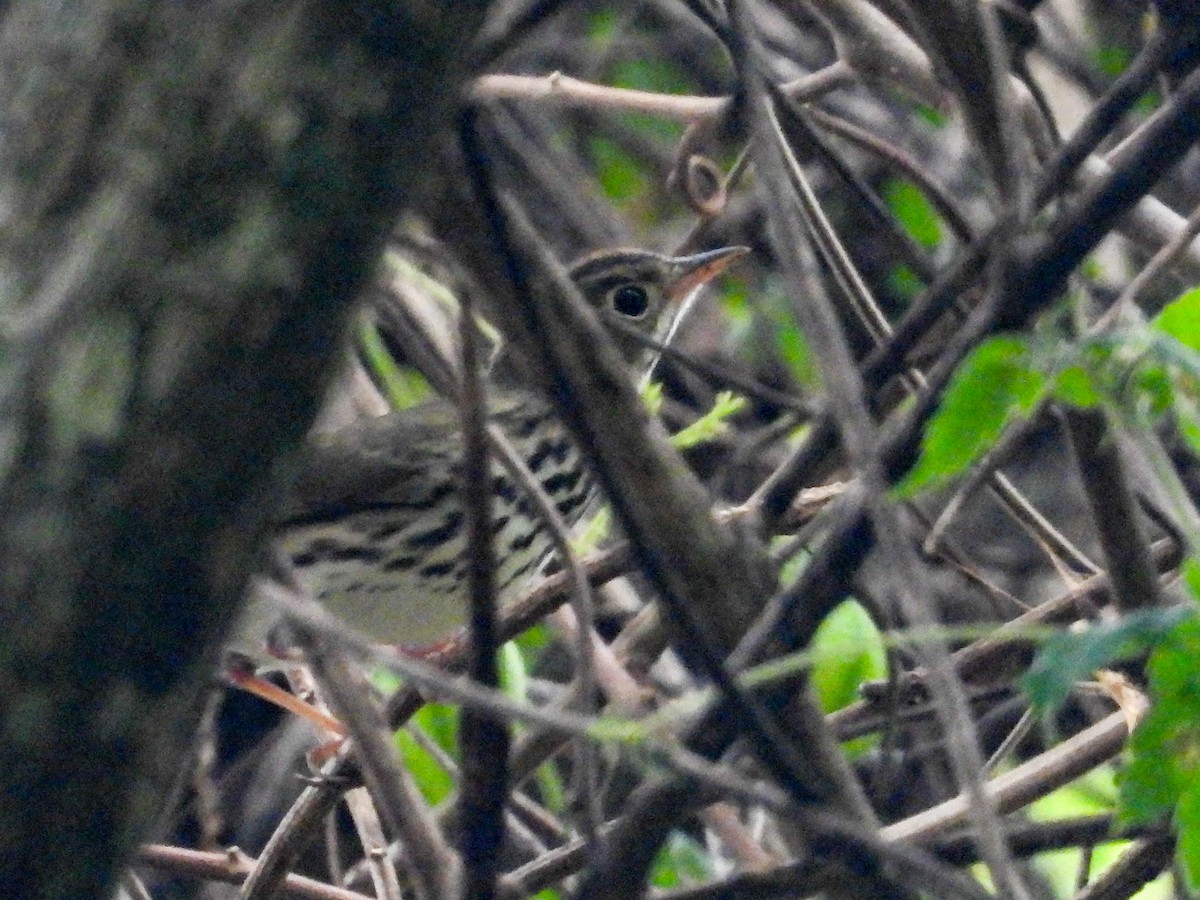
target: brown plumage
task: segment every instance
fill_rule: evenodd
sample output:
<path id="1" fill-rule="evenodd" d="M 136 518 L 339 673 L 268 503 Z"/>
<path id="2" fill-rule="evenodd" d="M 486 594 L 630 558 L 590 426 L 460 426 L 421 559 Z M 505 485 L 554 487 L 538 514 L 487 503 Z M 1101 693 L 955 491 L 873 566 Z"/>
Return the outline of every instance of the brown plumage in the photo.
<path id="1" fill-rule="evenodd" d="M 280 513 L 277 541 L 314 597 L 344 622 L 381 642 L 416 647 L 441 639 L 463 623 L 467 591 L 464 517 L 457 484 L 463 444 L 458 413 L 448 401 L 436 400 L 314 438 L 305 454 L 297 479 Z M 673 258 L 637 250 L 606 251 L 583 258 L 570 272 L 586 301 L 653 336 L 661 335 L 674 305 L 745 253 L 744 248 L 728 248 L 694 256 Z M 593 488 L 580 455 L 544 399 L 530 391 L 499 387 L 488 392 L 488 415 L 503 429 L 567 522 L 578 518 Z M 497 586 L 502 597 L 521 587 L 548 551 L 550 540 L 531 503 L 497 466 L 493 468 L 493 517 L 497 556 Z M 644 368 L 648 358 L 643 346 L 625 335 L 613 334 L 632 369 Z"/>

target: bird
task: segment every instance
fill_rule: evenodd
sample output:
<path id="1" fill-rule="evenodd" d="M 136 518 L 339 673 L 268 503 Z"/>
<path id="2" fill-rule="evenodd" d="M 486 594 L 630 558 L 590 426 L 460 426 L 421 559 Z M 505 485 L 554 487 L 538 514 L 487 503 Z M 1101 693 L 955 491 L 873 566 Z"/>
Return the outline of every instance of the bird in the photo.
<path id="1" fill-rule="evenodd" d="M 442 642 L 465 623 L 468 599 L 465 516 L 459 486 L 464 441 L 458 411 L 450 400 L 435 399 L 312 437 L 302 452 L 294 480 L 275 518 L 274 545 L 304 589 L 339 621 L 376 642 L 414 651 Z M 622 322 L 649 337 L 662 337 L 679 305 L 749 250 L 743 247 L 728 247 L 675 257 L 637 249 L 602 250 L 583 257 L 568 269 L 584 300 L 606 321 Z M 547 400 L 534 390 L 507 383 L 488 387 L 486 415 L 501 428 L 567 523 L 579 518 L 595 489 L 581 454 Z M 491 472 L 493 537 L 496 553 L 495 581 L 501 604 L 527 584 L 549 551 L 551 539 L 532 502 L 497 464 Z M 645 373 L 652 355 L 644 344 L 617 329 L 609 329 L 633 377 Z"/>

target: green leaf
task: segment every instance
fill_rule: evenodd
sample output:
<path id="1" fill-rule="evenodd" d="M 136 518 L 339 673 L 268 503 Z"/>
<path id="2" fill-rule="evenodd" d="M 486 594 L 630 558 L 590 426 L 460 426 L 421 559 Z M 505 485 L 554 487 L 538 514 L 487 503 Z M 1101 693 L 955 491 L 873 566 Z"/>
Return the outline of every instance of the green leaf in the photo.
<path id="1" fill-rule="evenodd" d="M 1139 407 L 1156 420 L 1172 409 L 1175 398 L 1172 381 L 1166 372 L 1160 369 L 1143 369 L 1135 380 L 1140 402 Z"/>
<path id="2" fill-rule="evenodd" d="M 525 657 L 518 645 L 510 641 L 501 645 L 498 656 L 498 664 L 501 688 L 506 695 L 518 701 L 523 701 L 527 699 L 529 679 L 528 668 Z"/>
<path id="3" fill-rule="evenodd" d="M 437 758 L 417 742 L 407 729 L 402 729 L 396 733 L 396 741 L 406 768 L 413 777 L 422 794 L 430 804 L 436 804 L 449 797 L 455 788 L 454 779 L 443 767 Z M 454 756 L 457 740 L 458 713 L 454 707 L 441 704 L 428 704 L 415 714 L 411 727 L 420 729 L 449 755 Z"/>
<path id="4" fill-rule="evenodd" d="M 800 384 L 811 389 L 817 389 L 821 383 L 811 349 L 802 331 L 793 324 L 779 327 L 775 331 L 777 343 L 782 357 L 788 368 Z"/>
<path id="5" fill-rule="evenodd" d="M 923 120 L 936 129 L 941 129 L 946 128 L 950 121 L 948 115 L 937 108 L 921 103 L 917 103 L 914 110 L 917 115 Z"/>
<path id="6" fill-rule="evenodd" d="M 650 192 L 650 184 L 647 175 L 636 159 L 615 142 L 602 136 L 594 136 L 590 142 L 590 147 L 595 160 L 597 175 L 605 195 L 611 200 L 619 204 L 627 204 L 644 197 Z"/>
<path id="7" fill-rule="evenodd" d="M 1176 808 L 1175 817 L 1177 828 L 1177 838 L 1176 855 L 1182 866 L 1188 889 L 1194 893 L 1200 885 L 1200 782 L 1193 780 L 1186 784 L 1182 791 Z"/>
<path id="8" fill-rule="evenodd" d="M 1031 367 L 1029 347 L 1020 337 L 1006 336 L 992 339 L 980 345 L 964 360 L 948 386 L 940 407 L 929 423 L 917 464 L 894 490 L 900 498 L 910 497 L 922 488 L 947 481 L 963 472 L 996 442 L 1009 420 L 1021 415 L 1027 415 L 1038 405 L 1046 391 L 1046 375 Z"/>
<path id="9" fill-rule="evenodd" d="M 1153 709 L 1139 725 L 1129 743 L 1133 754 L 1129 763 L 1118 775 L 1120 798 L 1118 818 L 1122 824 L 1132 825 L 1153 823 L 1168 816 L 1172 810 L 1174 799 L 1178 793 L 1178 787 L 1174 782 L 1173 766 L 1168 765 L 1169 747 L 1172 741 L 1172 732 L 1163 716 L 1156 716 Z"/>
<path id="10" fill-rule="evenodd" d="M 1060 371 L 1054 380 L 1053 393 L 1056 398 L 1063 402 L 1079 408 L 1092 408 L 1100 402 L 1101 394 L 1092 373 L 1083 367 L 1075 364 Z"/>
<path id="11" fill-rule="evenodd" d="M 811 552 L 805 547 L 794 547 L 794 538 L 790 535 L 778 535 L 772 539 L 770 546 L 772 554 L 779 556 L 791 547 L 791 552 L 785 557 L 779 576 L 780 584 L 789 585 L 799 577 L 811 559 Z"/>
<path id="12" fill-rule="evenodd" d="M 1200 413 L 1192 402 L 1181 401 L 1177 396 L 1177 402 L 1174 408 L 1175 418 L 1180 434 L 1185 440 L 1194 454 L 1200 455 Z"/>
<path id="13" fill-rule="evenodd" d="M 1120 793 L 1118 825 L 1149 824 L 1171 815 L 1178 837 L 1177 854 L 1188 879 L 1194 887 L 1200 874 L 1200 665 L 1200 612 L 1189 606 L 1186 617 L 1161 638 L 1151 655 L 1147 667 L 1152 707 L 1129 741 L 1133 758 L 1119 777 Z"/>
<path id="14" fill-rule="evenodd" d="M 1151 323 L 1151 327 L 1172 337 L 1193 351 L 1200 352 L 1200 286 L 1186 292 L 1163 308 Z"/>
<path id="15" fill-rule="evenodd" d="M 528 659 L 535 656 L 552 643 L 552 639 L 545 623 L 542 622 L 526 630 L 514 638 L 512 642 L 516 644 L 524 656 Z"/>
<path id="16" fill-rule="evenodd" d="M 681 887 L 702 882 L 712 877 L 712 871 L 705 849 L 692 838 L 676 830 L 670 836 L 656 858 L 649 882 L 657 888 Z"/>
<path id="17" fill-rule="evenodd" d="M 1114 77 L 1122 73 L 1129 65 L 1131 58 L 1130 52 L 1127 48 L 1117 45 L 1109 44 L 1097 47 L 1092 53 L 1095 63 L 1103 74 Z"/>
<path id="18" fill-rule="evenodd" d="M 696 421 L 671 436 L 671 443 L 678 449 L 683 450 L 711 441 L 728 429 L 727 420 L 746 406 L 747 402 L 745 398 L 723 390 L 716 396 L 712 409 Z"/>
<path id="19" fill-rule="evenodd" d="M 1192 612 L 1187 609 L 1174 608 L 1146 610 L 1128 615 L 1115 622 L 1098 624 L 1082 632 L 1064 632 L 1053 635 L 1043 644 L 1023 680 L 1023 687 L 1036 708 L 1044 712 L 1051 712 L 1063 704 L 1078 681 L 1090 678 L 1095 671 L 1156 644 Z"/>
<path id="20" fill-rule="evenodd" d="M 914 299 L 923 288 L 924 284 L 912 268 L 902 263 L 889 268 L 886 276 L 888 288 L 899 299 L 906 302 Z"/>
<path id="21" fill-rule="evenodd" d="M 358 338 L 368 367 L 378 380 L 389 403 L 395 409 L 407 409 L 427 399 L 433 393 L 429 383 L 419 371 L 410 367 L 398 366 L 388 350 L 376 326 L 364 318 L 358 332 Z"/>
<path id="22" fill-rule="evenodd" d="M 652 381 L 645 384 L 641 391 L 642 401 L 652 416 L 658 416 L 661 411 L 663 403 L 663 385 L 659 382 Z"/>
<path id="23" fill-rule="evenodd" d="M 538 789 L 541 804 L 551 812 L 557 815 L 566 811 L 569 806 L 570 794 L 553 758 L 539 765 L 535 771 L 534 776 Z"/>
<path id="24" fill-rule="evenodd" d="M 587 20 L 588 35 L 592 40 L 606 45 L 617 37 L 618 27 L 621 19 L 613 9 L 600 9 L 591 13 Z"/>
<path id="25" fill-rule="evenodd" d="M 773 280 L 768 280 L 759 296 L 757 306 L 766 317 L 781 358 L 801 386 L 819 390 L 820 378 L 812 351 L 806 338 L 797 325 L 790 304 L 779 283 Z M 733 303 L 732 309 L 735 315 L 740 304 L 746 311 L 743 315 L 749 329 L 750 304 L 736 294 L 726 294 Z"/>
<path id="26" fill-rule="evenodd" d="M 1186 557 L 1181 566 L 1182 579 L 1193 599 L 1200 600 L 1200 562 L 1193 556 Z"/>
<path id="27" fill-rule="evenodd" d="M 885 185 L 883 193 L 885 201 L 891 211 L 905 228 L 920 245 L 929 248 L 936 247 L 942 240 L 940 220 L 934 208 L 921 191 L 911 182 L 901 179 L 891 179 Z"/>
<path id="28" fill-rule="evenodd" d="M 874 622 L 861 604 L 854 600 L 845 600 L 827 615 L 818 628 L 810 645 L 812 664 L 811 679 L 823 709 L 828 712 L 843 708 L 858 698 L 858 689 L 864 682 L 885 677 L 887 672 L 887 657 L 882 638 Z"/>

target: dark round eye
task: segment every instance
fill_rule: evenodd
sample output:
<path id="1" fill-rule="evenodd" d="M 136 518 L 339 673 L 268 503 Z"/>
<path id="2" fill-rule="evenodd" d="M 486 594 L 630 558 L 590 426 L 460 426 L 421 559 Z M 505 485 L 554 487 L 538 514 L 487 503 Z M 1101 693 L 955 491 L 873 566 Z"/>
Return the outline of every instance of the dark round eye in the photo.
<path id="1" fill-rule="evenodd" d="M 645 315 L 649 307 L 649 299 L 645 288 L 635 284 L 625 284 L 615 289 L 611 295 L 611 301 L 614 310 L 622 315 L 632 319 L 638 319 Z"/>

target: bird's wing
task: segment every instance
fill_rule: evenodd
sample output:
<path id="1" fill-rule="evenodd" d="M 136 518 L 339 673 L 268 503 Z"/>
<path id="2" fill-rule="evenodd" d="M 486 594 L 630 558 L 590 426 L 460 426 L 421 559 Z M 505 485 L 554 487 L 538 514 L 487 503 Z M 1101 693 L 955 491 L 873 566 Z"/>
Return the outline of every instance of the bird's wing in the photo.
<path id="1" fill-rule="evenodd" d="M 282 526 L 332 519 L 354 510 L 422 504 L 434 500 L 428 496 L 442 480 L 431 477 L 438 472 L 448 472 L 460 457 L 461 433 L 456 409 L 447 401 L 435 400 L 417 407 L 358 422 L 334 432 L 313 437 L 301 453 L 297 475 L 276 519 Z"/>
<path id="2" fill-rule="evenodd" d="M 301 453 L 297 474 L 275 520 L 282 527 L 328 520 L 349 512 L 373 508 L 423 508 L 435 504 L 447 490 L 458 490 L 450 475 L 462 458 L 463 443 L 460 414 L 451 402 L 437 399 L 412 408 L 357 422 L 344 428 L 312 438 Z M 509 431 L 528 430 L 548 413 L 545 405 L 522 392 L 497 390 L 488 395 L 489 416 Z"/>

